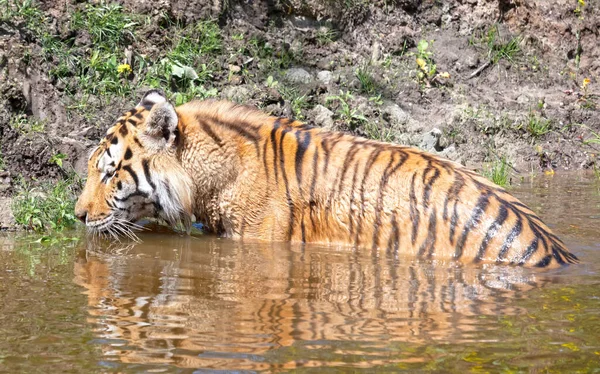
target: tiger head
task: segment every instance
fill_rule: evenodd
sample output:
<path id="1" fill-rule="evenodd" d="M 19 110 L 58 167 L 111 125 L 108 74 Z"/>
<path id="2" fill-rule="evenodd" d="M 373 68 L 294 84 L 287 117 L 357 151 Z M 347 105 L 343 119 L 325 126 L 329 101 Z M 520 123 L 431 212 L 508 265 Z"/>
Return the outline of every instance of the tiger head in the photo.
<path id="1" fill-rule="evenodd" d="M 87 227 L 93 233 L 108 233 L 116 236 L 130 233 L 133 222 L 145 217 L 157 217 L 174 224 L 180 221 L 189 226 L 192 209 L 191 188 L 191 179 L 182 166 L 178 157 L 180 138 L 178 126 L 179 119 L 175 109 L 160 91 L 153 90 L 146 93 L 139 104 L 119 118 L 114 126 L 109 129 L 106 136 L 91 153 L 88 162 L 88 177 L 83 191 L 76 204 L 75 214 Z"/>

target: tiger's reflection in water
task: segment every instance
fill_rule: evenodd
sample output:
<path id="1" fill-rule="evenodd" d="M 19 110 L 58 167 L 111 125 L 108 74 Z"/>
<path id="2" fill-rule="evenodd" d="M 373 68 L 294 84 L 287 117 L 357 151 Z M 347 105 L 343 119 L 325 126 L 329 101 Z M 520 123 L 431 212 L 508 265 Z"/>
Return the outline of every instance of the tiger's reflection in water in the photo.
<path id="1" fill-rule="evenodd" d="M 524 312 L 513 305 L 513 299 L 527 296 L 527 290 L 553 280 L 550 274 L 541 275 L 532 270 L 502 266 L 469 267 L 451 263 L 416 262 L 395 257 L 383 252 L 360 255 L 347 248 L 342 249 L 284 244 L 249 243 L 213 238 L 182 237 L 175 235 L 147 234 L 142 236 L 144 243 L 121 248 L 120 254 L 91 242 L 80 253 L 74 269 L 76 283 L 84 288 L 88 297 L 89 321 L 93 325 L 107 359 L 127 364 L 168 364 L 180 367 L 207 367 L 221 369 L 270 369 L 333 364 L 326 352 L 351 356 L 362 355 L 359 367 L 384 364 L 401 359 L 401 355 L 388 348 L 396 342 L 407 342 L 419 344 L 475 342 L 493 339 L 488 330 L 496 325 L 500 317 Z M 312 357 L 294 357 L 289 347 L 312 349 Z"/>

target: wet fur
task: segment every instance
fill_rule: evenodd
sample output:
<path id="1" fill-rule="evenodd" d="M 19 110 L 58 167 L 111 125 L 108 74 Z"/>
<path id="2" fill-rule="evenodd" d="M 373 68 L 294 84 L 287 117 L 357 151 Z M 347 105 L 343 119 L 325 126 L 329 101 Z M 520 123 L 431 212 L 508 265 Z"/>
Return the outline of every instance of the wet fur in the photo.
<path id="1" fill-rule="evenodd" d="M 492 262 L 551 268 L 578 260 L 532 211 L 504 190 L 462 166 L 413 148 L 379 142 L 309 127 L 299 122 L 269 116 L 257 110 L 228 102 L 206 101 L 189 103 L 176 108 L 177 127 L 166 141 L 174 142 L 166 156 L 159 151 L 151 159 L 151 176 L 159 185 L 170 186 L 176 194 L 158 193 L 161 209 L 168 209 L 171 220 L 188 220 L 192 213 L 211 231 L 226 237 L 260 240 L 335 243 L 373 250 L 384 250 L 392 254 L 410 254 L 422 258 L 451 258 L 467 262 Z M 140 106 L 133 113 L 142 119 L 133 127 L 146 134 L 144 120 L 150 108 Z M 125 115 L 109 134 L 104 143 L 112 136 L 120 136 L 119 126 L 126 126 L 131 115 Z M 132 146 L 134 131 L 127 131 L 128 135 L 118 139 Z M 143 150 L 136 150 L 132 159 L 144 158 Z M 94 201 L 102 201 L 105 192 L 97 192 Z M 87 183 L 98 183 L 98 179 L 91 178 Z M 137 168 L 137 174 L 144 175 L 143 170 Z M 170 206 L 168 196 L 174 199 Z"/>

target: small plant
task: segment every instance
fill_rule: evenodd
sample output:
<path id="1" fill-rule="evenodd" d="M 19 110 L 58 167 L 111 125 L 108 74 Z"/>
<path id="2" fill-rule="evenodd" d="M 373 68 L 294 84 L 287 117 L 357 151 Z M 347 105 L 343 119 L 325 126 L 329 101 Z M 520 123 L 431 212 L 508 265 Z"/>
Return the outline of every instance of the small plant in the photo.
<path id="1" fill-rule="evenodd" d="M 4 170 L 6 166 L 5 162 L 3 158 L 2 152 L 0 150 L 0 171 Z"/>
<path id="2" fill-rule="evenodd" d="M 63 167 L 63 159 L 64 161 L 67 157 L 67 155 L 62 153 L 57 153 L 53 155 L 52 155 L 50 159 L 49 158 L 49 163 L 54 164 L 55 164 L 61 168 Z"/>
<path id="3" fill-rule="evenodd" d="M 274 80 L 273 76 L 269 75 L 265 83 L 265 85 L 269 88 L 274 88 L 278 85 L 278 81 Z"/>
<path id="4" fill-rule="evenodd" d="M 39 133 L 44 131 L 45 125 L 44 121 L 29 117 L 25 114 L 18 114 L 10 120 L 10 126 L 15 130 L 21 134 L 26 135 L 34 133 Z"/>
<path id="5" fill-rule="evenodd" d="M 206 89 L 203 85 L 197 86 L 192 82 L 187 90 L 183 92 L 177 92 L 173 94 L 173 98 L 176 106 L 181 105 L 190 101 L 194 99 L 198 99 L 202 100 L 218 96 L 218 90 L 215 88 Z"/>
<path id="6" fill-rule="evenodd" d="M 525 130 L 531 135 L 536 138 L 544 135 L 551 131 L 551 127 L 552 123 L 551 120 L 545 119 L 533 112 L 531 112 L 528 116 L 526 120 L 525 126 Z"/>
<path id="7" fill-rule="evenodd" d="M 348 125 L 351 130 L 355 130 L 360 125 L 368 121 L 358 110 L 351 107 L 350 102 L 353 98 L 353 95 L 348 91 L 344 92 L 343 90 L 340 90 L 340 95 L 330 96 L 326 98 L 326 103 L 337 102 L 338 104 L 338 108 L 336 111 L 336 116 L 343 122 Z"/>
<path id="8" fill-rule="evenodd" d="M 368 94 L 373 94 L 377 91 L 378 87 L 377 83 L 374 78 L 370 71 L 370 69 L 366 66 L 360 66 L 356 71 L 356 76 L 360 83 L 361 91 Z"/>
<path id="9" fill-rule="evenodd" d="M 316 38 L 318 44 L 322 46 L 329 44 L 333 42 L 337 39 L 338 35 L 338 32 L 332 28 L 322 27 L 317 31 Z"/>
<path id="10" fill-rule="evenodd" d="M 61 180 L 55 183 L 46 183 L 36 188 L 25 182 L 21 182 L 21 188 L 14 200 L 13 205 L 13 212 L 15 217 L 15 221 L 24 228 L 40 232 L 53 230 L 60 231 L 66 228 L 71 227 L 75 224 L 77 218 L 73 215 L 76 196 L 74 189 L 82 183 L 75 178 L 78 178 L 74 175 L 65 180 Z"/>
<path id="11" fill-rule="evenodd" d="M 95 46 L 110 51 L 114 50 L 114 47 L 126 44 L 129 40 L 134 38 L 133 32 L 138 23 L 127 14 L 121 5 L 117 4 L 106 4 L 102 3 L 96 4 L 87 4 L 84 11 L 75 12 L 71 25 L 75 29 L 84 29 L 88 31 Z"/>
<path id="12" fill-rule="evenodd" d="M 506 187 L 510 185 L 510 164 L 505 157 L 501 157 L 501 158 L 494 160 L 491 164 L 486 166 L 482 171 L 482 175 L 493 182 L 499 186 Z"/>
<path id="13" fill-rule="evenodd" d="M 384 125 L 384 121 L 379 121 L 379 123 L 369 121 L 363 127 L 365 134 L 368 138 L 385 142 L 391 142 L 394 140 L 394 136 L 392 130 Z"/>
<path id="14" fill-rule="evenodd" d="M 282 96 L 285 100 L 290 102 L 291 107 L 293 114 L 296 119 L 301 120 L 305 118 L 305 117 L 302 113 L 304 109 L 309 109 L 311 106 L 308 101 L 308 97 L 306 94 L 300 95 L 300 92 L 295 88 L 285 86 L 287 87 L 281 87 L 280 91 Z"/>
<path id="15" fill-rule="evenodd" d="M 584 78 L 582 82 L 581 89 L 581 96 L 578 101 L 583 109 L 595 110 L 597 107 L 597 105 L 592 94 L 589 91 L 589 86 L 592 81 L 588 78 Z"/>
<path id="16" fill-rule="evenodd" d="M 450 78 L 449 73 L 445 72 L 437 73 L 437 66 L 433 60 L 433 54 L 429 49 L 429 43 L 425 40 L 420 40 L 417 46 L 416 62 L 417 66 L 417 81 L 423 85 L 430 86 L 435 83 L 439 84 L 443 84 L 445 79 L 446 80 Z"/>

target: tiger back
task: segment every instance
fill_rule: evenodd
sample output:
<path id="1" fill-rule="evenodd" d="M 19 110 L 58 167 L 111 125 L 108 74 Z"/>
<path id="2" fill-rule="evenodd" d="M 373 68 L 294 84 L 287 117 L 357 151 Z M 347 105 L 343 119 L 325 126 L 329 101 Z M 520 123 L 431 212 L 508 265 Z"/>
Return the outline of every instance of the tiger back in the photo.
<path id="1" fill-rule="evenodd" d="M 207 230 L 233 239 L 328 243 L 429 259 L 453 259 L 465 262 L 491 262 L 542 267 L 553 267 L 578 261 L 533 211 L 501 188 L 460 165 L 414 148 L 375 141 L 307 126 L 299 122 L 270 116 L 251 108 L 221 101 L 193 102 L 174 108 L 159 91 L 150 91 L 131 115 L 122 117 L 88 161 L 88 181 L 76 207 L 76 214 L 97 232 L 119 228 L 125 232 L 126 223 L 148 216 L 162 217 L 172 224 L 180 220 L 188 226 L 194 217 L 204 224 Z"/>

